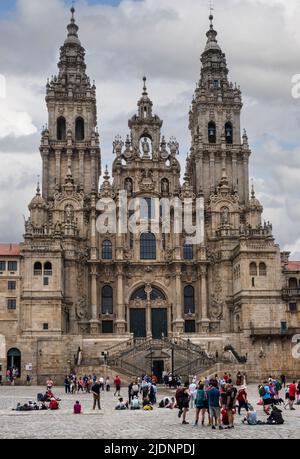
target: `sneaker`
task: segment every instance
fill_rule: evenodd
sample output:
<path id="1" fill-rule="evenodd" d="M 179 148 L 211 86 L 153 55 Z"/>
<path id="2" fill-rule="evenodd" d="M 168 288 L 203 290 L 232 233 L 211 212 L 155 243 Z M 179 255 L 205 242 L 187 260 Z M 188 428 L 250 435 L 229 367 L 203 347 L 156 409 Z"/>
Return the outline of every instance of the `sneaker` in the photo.
<path id="1" fill-rule="evenodd" d="M 223 430 L 225 429 L 221 426 L 219 426 L 219 430 Z"/>
<path id="2" fill-rule="evenodd" d="M 213 424 L 212 429 L 212 430 L 216 430 L 216 428 Z"/>
<path id="3" fill-rule="evenodd" d="M 189 425 L 189 422 L 185 421 L 183 421 L 182 424 L 185 425 Z"/>

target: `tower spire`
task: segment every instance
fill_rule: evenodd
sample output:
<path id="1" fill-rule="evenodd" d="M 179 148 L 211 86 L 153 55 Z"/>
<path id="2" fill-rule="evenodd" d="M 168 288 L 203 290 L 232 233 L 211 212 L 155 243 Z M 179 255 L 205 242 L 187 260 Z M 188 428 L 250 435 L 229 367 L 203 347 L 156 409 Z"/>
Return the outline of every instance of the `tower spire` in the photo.
<path id="1" fill-rule="evenodd" d="M 75 10 L 76 12 L 74 5 L 71 8 L 71 19 L 69 25 L 67 26 L 68 34 L 65 44 L 76 44 L 81 45 L 80 41 L 78 37 L 78 32 L 79 28 L 75 21 Z"/>

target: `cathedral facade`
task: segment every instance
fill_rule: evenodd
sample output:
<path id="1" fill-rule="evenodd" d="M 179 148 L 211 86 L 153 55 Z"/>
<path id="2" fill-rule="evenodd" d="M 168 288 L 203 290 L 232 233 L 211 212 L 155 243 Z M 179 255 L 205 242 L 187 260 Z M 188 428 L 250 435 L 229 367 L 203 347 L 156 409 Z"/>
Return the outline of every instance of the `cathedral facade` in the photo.
<path id="1" fill-rule="evenodd" d="M 96 88 L 86 73 L 85 51 L 80 42 L 73 9 L 66 40 L 61 48 L 57 75 L 47 82 L 46 97 L 49 118 L 47 127 L 43 130 L 40 149 L 43 165 L 42 182 L 29 206 L 30 216 L 25 224 L 24 241 L 18 246 L 0 246 L 0 363 L 3 372 L 8 367 L 17 366 L 23 378 L 29 371 L 38 382 L 50 375 L 60 380 L 70 368 L 93 365 L 117 352 L 120 359 L 123 349 L 136 347 L 131 357 L 140 356 L 127 364 L 127 375 L 134 369 L 146 371 L 178 370 L 174 365 L 174 350 L 192 349 L 182 358 L 181 367 L 190 359 L 196 362 L 198 349 L 211 359 L 212 364 L 220 365 L 225 351 L 231 352 L 233 363 L 240 364 L 253 378 L 278 371 L 299 377 L 300 365 L 295 350 L 300 323 L 300 264 L 288 261 L 289 253 L 281 253 L 272 234 L 272 224 L 262 222 L 263 208 L 249 184 L 249 162 L 251 153 L 246 132 L 241 130 L 240 119 L 242 104 L 241 89 L 229 81 L 226 59 L 218 43 L 211 15 L 206 47 L 201 58 L 201 76 L 194 95 L 189 116 L 191 147 L 183 176 L 178 158 L 179 146 L 175 137 L 165 138 L 162 134 L 163 121 L 155 114 L 145 78 L 137 112 L 128 122 L 129 133 L 126 139 L 116 137 L 113 143 L 114 155 L 111 178 L 107 167 L 102 174 L 100 140 L 97 125 Z M 185 231 L 175 231 L 174 201 L 202 202 L 203 232 L 201 241 L 192 244 Z M 124 210 L 121 197 L 124 193 L 131 204 L 125 211 L 129 221 L 133 219 L 138 201 L 140 220 L 135 229 L 99 231 L 99 223 L 110 202 L 115 204 L 117 218 Z M 158 202 L 171 202 L 169 217 L 165 217 Z M 150 370 L 141 361 L 152 345 Z M 15 282 L 15 290 L 6 292 L 8 282 Z M 194 222 L 196 210 L 193 203 L 190 211 Z M 203 369 L 191 366 L 190 371 Z"/>

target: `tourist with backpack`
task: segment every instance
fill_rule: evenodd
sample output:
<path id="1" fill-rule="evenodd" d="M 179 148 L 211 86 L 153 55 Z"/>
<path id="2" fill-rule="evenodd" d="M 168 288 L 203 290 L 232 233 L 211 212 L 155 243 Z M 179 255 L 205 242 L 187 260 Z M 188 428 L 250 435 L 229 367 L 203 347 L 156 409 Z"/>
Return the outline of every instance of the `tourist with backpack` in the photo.
<path id="1" fill-rule="evenodd" d="M 238 410 L 238 414 L 241 415 L 241 409 L 244 408 L 248 414 L 249 409 L 248 406 L 247 394 L 245 385 L 244 387 L 243 385 L 242 387 L 239 391 L 237 396 L 237 400 L 239 405 Z"/>
<path id="2" fill-rule="evenodd" d="M 195 427 L 198 426 L 200 416 L 201 414 L 201 423 L 203 427 L 205 423 L 205 414 L 208 410 L 208 402 L 206 393 L 204 389 L 204 385 L 201 383 L 199 383 L 195 401 L 196 410 L 196 414 Z"/>
<path id="3" fill-rule="evenodd" d="M 270 414 L 270 410 L 272 403 L 270 389 L 268 384 L 265 380 L 262 386 L 261 384 L 259 391 L 259 394 L 262 399 L 264 410 L 265 414 L 269 415 Z"/>

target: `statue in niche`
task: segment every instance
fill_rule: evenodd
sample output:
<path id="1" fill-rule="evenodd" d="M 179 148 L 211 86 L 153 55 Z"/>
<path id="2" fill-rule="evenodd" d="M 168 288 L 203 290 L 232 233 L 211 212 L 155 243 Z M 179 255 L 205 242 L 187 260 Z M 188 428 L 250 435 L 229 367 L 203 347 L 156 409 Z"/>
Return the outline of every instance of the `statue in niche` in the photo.
<path id="1" fill-rule="evenodd" d="M 146 138 L 145 136 L 141 144 L 142 148 L 143 156 L 145 158 L 150 158 L 150 152 L 151 150 L 147 136 Z"/>
<path id="2" fill-rule="evenodd" d="M 229 209 L 227 207 L 223 207 L 221 210 L 221 224 L 222 226 L 230 224 L 229 223 Z"/>
<path id="3" fill-rule="evenodd" d="M 166 195 L 169 194 L 169 181 L 167 179 L 163 179 L 161 183 L 161 188 L 162 194 Z"/>
<path id="4" fill-rule="evenodd" d="M 125 190 L 126 190 L 128 194 L 132 194 L 133 190 L 133 183 L 131 178 L 127 178 L 125 181 Z"/>
<path id="5" fill-rule="evenodd" d="M 68 204 L 65 208 L 65 219 L 67 223 L 70 223 L 74 221 L 74 209 L 72 205 Z"/>

